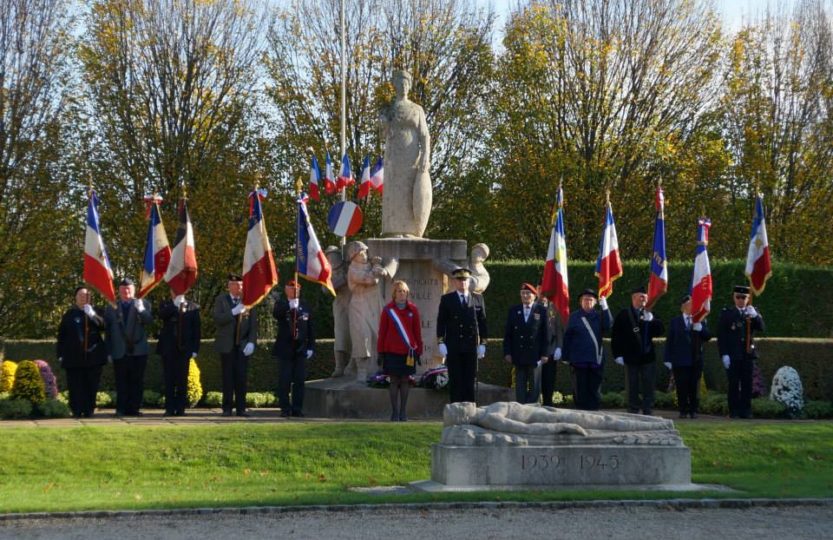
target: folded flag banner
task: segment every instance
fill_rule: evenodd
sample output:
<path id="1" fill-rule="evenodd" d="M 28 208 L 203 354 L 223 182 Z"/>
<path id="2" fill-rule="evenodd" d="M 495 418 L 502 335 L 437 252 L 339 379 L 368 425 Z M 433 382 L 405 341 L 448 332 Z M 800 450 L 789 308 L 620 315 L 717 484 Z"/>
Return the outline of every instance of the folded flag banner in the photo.
<path id="1" fill-rule="evenodd" d="M 99 200 L 94 190 L 90 190 L 87 210 L 84 255 L 83 278 L 84 282 L 97 291 L 111 304 L 115 304 L 115 291 L 113 283 L 114 276 L 100 230 L 100 221 L 98 211 Z"/>
<path id="2" fill-rule="evenodd" d="M 618 243 L 613 212 L 609 199 L 606 202 L 605 220 L 603 232 L 600 244 L 600 250 L 595 269 L 595 275 L 599 278 L 598 293 L 600 297 L 609 297 L 613 291 L 613 284 L 615 280 L 622 276 L 623 270 L 618 248 Z"/>
<path id="3" fill-rule="evenodd" d="M 750 236 L 745 273 L 749 280 L 750 288 L 755 295 L 759 295 L 763 292 L 766 282 L 772 273 L 771 266 L 771 261 L 762 200 L 762 196 L 758 195 L 756 199 L 754 217 Z"/>
<path id="4" fill-rule="evenodd" d="M 336 190 L 339 191 L 355 184 L 355 180 L 353 176 L 349 158 L 346 152 L 342 157 L 342 164 L 341 171 L 336 182 Z"/>
<path id="5" fill-rule="evenodd" d="M 362 199 L 368 197 L 370 190 L 371 186 L 370 179 L 370 157 L 366 156 L 363 162 L 360 181 L 357 197 L 358 199 Z"/>
<path id="6" fill-rule="evenodd" d="M 656 214 L 652 255 L 650 266 L 650 275 L 647 294 L 648 298 L 646 307 L 650 310 L 655 304 L 657 300 L 667 292 L 668 286 L 668 269 L 666 251 L 664 209 L 664 194 L 662 188 L 657 186 L 655 205 L 656 207 Z"/>
<path id="7" fill-rule="evenodd" d="M 548 298 L 554 305 L 561 318 L 562 324 L 566 324 L 569 317 L 569 290 L 568 283 L 566 238 L 564 221 L 563 200 L 563 190 L 559 186 L 556 205 L 557 209 L 553 220 L 552 229 L 542 281 L 542 294 Z"/>
<path id="8" fill-rule="evenodd" d="M 142 298 L 155 288 L 163 279 L 169 265 L 171 257 L 171 251 L 161 217 L 159 205 L 162 201 L 161 197 L 155 195 L 144 198 L 147 206 L 147 215 L 149 223 L 146 246 L 140 280 L 140 288 L 137 294 L 137 298 Z"/>
<path id="9" fill-rule="evenodd" d="M 318 201 L 320 200 L 320 184 L 322 175 L 320 167 L 316 157 L 313 155 L 311 159 L 310 168 L 310 196 L 313 200 Z"/>
<path id="10" fill-rule="evenodd" d="M 336 181 L 334 171 L 333 162 L 328 151 L 325 158 L 325 171 L 324 186 L 326 195 L 333 195 L 336 191 Z"/>
<path id="11" fill-rule="evenodd" d="M 302 194 L 297 200 L 298 213 L 297 222 L 296 263 L 296 271 L 298 275 L 312 282 L 320 284 L 329 290 L 333 296 L 337 295 L 331 281 L 332 271 L 330 264 L 323 251 L 311 224 L 306 203 L 306 197 Z"/>
<path id="12" fill-rule="evenodd" d="M 245 306 L 252 307 L 262 300 L 278 282 L 278 273 L 265 225 L 262 208 L 262 201 L 266 196 L 266 190 L 257 189 L 249 194 L 250 211 L 248 232 L 244 255 L 243 268 L 243 288 L 242 301 Z"/>
<path id="13" fill-rule="evenodd" d="M 179 199 L 178 210 L 178 224 L 175 242 L 171 253 L 170 260 L 164 279 L 176 296 L 186 294 L 196 281 L 198 271 L 194 235 L 185 197 Z"/>
<path id="14" fill-rule="evenodd" d="M 328 226 L 333 233 L 338 236 L 345 237 L 355 235 L 361 228 L 363 217 L 362 211 L 358 205 L 351 201 L 345 201 L 334 204 L 328 215 Z"/>
<path id="15" fill-rule="evenodd" d="M 370 174 L 370 182 L 373 189 L 377 191 L 380 195 L 383 193 L 384 183 L 384 177 L 383 158 L 379 157 L 377 161 L 372 168 Z"/>
<path id="16" fill-rule="evenodd" d="M 691 288 L 691 316 L 694 323 L 700 322 L 710 313 L 710 304 L 713 292 L 712 278 L 707 250 L 709 230 L 712 223 L 707 219 L 702 217 L 698 220 L 697 235 L 697 244 L 695 254 L 694 267 Z"/>

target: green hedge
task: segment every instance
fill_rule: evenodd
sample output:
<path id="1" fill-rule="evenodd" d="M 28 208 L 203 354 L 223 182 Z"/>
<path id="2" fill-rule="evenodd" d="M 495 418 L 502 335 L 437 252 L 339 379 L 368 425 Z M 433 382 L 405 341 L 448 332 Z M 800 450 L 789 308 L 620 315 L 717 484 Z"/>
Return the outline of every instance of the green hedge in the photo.
<path id="1" fill-rule="evenodd" d="M 762 338 L 757 341 L 761 357 L 759 365 L 767 386 L 778 367 L 789 364 L 801 374 L 807 400 L 833 400 L 833 339 Z M 11 360 L 43 359 L 50 363 L 58 379 L 59 389 L 65 389 L 65 374 L 56 364 L 54 342 L 47 340 L 20 340 L 5 342 L 5 357 Z M 272 342 L 261 341 L 250 362 L 249 377 L 249 392 L 275 391 L 277 384 L 278 368 L 269 351 Z M 480 364 L 479 381 L 506 386 L 511 386 L 511 367 L 503 361 L 501 339 L 491 339 L 487 351 L 487 357 Z M 213 340 L 204 340 L 198 360 L 204 392 L 221 390 L 221 375 L 219 357 L 213 350 Z M 726 392 L 726 376 L 718 357 L 716 340 L 712 340 L 705 346 L 705 379 L 709 389 L 721 392 Z M 319 340 L 316 353 L 308 365 L 308 380 L 327 378 L 333 369 L 332 340 Z M 624 387 L 624 370 L 610 362 L 604 371 L 603 392 L 621 391 Z M 150 355 L 146 376 L 146 389 L 163 392 L 161 361 L 158 356 Z M 568 367 L 560 364 L 557 370 L 556 389 L 564 393 L 572 393 Z M 114 389 L 112 368 L 108 365 L 103 372 L 101 391 Z M 667 389 L 669 372 L 660 365 L 657 371 L 657 389 Z M 661 361 L 664 340 L 657 340 L 658 356 Z M 609 342 L 607 354 L 610 359 Z"/>

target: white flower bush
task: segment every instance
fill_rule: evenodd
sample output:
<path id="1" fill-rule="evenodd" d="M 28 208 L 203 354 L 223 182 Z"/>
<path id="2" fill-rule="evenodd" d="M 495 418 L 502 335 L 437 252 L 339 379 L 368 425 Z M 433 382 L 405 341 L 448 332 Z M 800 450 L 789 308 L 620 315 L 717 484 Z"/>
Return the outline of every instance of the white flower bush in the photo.
<path id="1" fill-rule="evenodd" d="M 770 399 L 783 404 L 788 410 L 791 416 L 796 418 L 804 408 L 803 387 L 799 374 L 795 369 L 789 366 L 783 366 L 777 370 L 773 378 L 770 395 Z"/>

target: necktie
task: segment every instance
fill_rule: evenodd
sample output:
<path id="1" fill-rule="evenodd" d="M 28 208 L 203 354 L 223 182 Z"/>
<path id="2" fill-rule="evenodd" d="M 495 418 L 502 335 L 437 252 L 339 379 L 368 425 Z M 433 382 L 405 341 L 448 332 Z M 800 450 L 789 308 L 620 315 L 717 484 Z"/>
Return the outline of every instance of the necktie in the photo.
<path id="1" fill-rule="evenodd" d="M 687 317 L 686 315 L 685 320 L 686 329 L 689 330 L 691 326 L 691 319 L 688 315 Z"/>
<path id="2" fill-rule="evenodd" d="M 461 304 L 465 306 L 466 304 L 467 306 L 467 300 L 465 295 L 461 293 L 460 298 Z"/>
<path id="3" fill-rule="evenodd" d="M 530 308 L 527 306 L 525 306 L 524 309 L 524 316 L 525 322 L 529 320 L 528 319 L 530 312 Z"/>

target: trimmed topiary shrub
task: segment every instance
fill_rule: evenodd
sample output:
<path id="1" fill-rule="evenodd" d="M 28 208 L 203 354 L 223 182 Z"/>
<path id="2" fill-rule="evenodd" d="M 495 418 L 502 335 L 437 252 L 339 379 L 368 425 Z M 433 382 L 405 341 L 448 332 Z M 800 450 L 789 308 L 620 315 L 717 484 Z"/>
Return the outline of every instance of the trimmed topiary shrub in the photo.
<path id="1" fill-rule="evenodd" d="M 211 408 L 217 408 L 222 406 L 222 393 L 215 391 L 210 391 L 205 394 L 204 399 L 204 406 Z"/>
<path id="2" fill-rule="evenodd" d="M 833 403 L 822 401 L 807 401 L 803 410 L 803 417 L 809 419 L 822 419 L 833 418 Z"/>
<path id="3" fill-rule="evenodd" d="M 202 397 L 203 391 L 200 376 L 200 370 L 195 358 L 191 358 L 190 360 L 187 384 L 187 400 L 191 407 L 195 407 Z"/>
<path id="4" fill-rule="evenodd" d="M 110 408 L 114 406 L 115 394 L 111 392 L 105 392 L 99 391 L 96 395 L 96 408 Z"/>
<path id="5" fill-rule="evenodd" d="M 602 395 L 601 402 L 601 409 L 622 409 L 626 407 L 626 400 L 624 392 L 607 392 Z"/>
<path id="6" fill-rule="evenodd" d="M 727 396 L 724 394 L 713 392 L 709 392 L 705 394 L 701 394 L 700 405 L 700 413 L 721 416 L 725 416 L 729 414 Z"/>
<path id="7" fill-rule="evenodd" d="M 44 402 L 46 398 L 44 383 L 41 377 L 39 368 L 33 361 L 27 360 L 23 360 L 18 366 L 16 371 L 13 385 L 10 394 L 10 399 L 22 399 L 27 400 L 34 405 Z"/>
<path id="8" fill-rule="evenodd" d="M 49 399 L 44 402 L 37 405 L 34 411 L 36 415 L 46 418 L 66 418 L 70 416 L 71 412 L 67 404 L 57 399 Z"/>
<path id="9" fill-rule="evenodd" d="M 164 405 L 164 397 L 160 393 L 153 390 L 144 390 L 143 395 L 143 405 L 146 407 L 150 407 L 154 408 L 159 407 Z"/>
<path id="10" fill-rule="evenodd" d="M 11 391 L 14 381 L 16 371 L 18 366 L 15 362 L 8 360 L 4 360 L 0 366 L 0 392 L 7 393 Z"/>
<path id="11" fill-rule="evenodd" d="M 791 417 L 788 408 L 782 403 L 766 398 L 756 398 L 751 400 L 752 410 L 753 416 L 759 418 L 787 418 Z"/>
<path id="12" fill-rule="evenodd" d="M 25 419 L 31 416 L 33 407 L 31 402 L 25 399 L 9 399 L 0 401 L 0 418 L 5 419 Z"/>
<path id="13" fill-rule="evenodd" d="M 654 408 L 662 410 L 674 410 L 678 407 L 675 403 L 676 399 L 676 392 L 670 392 L 655 391 L 655 397 Z"/>
<path id="14" fill-rule="evenodd" d="M 58 393 L 57 380 L 51 368 L 47 362 L 43 360 L 34 360 L 35 363 L 38 368 L 44 384 L 46 395 L 48 399 L 57 399 Z"/>

